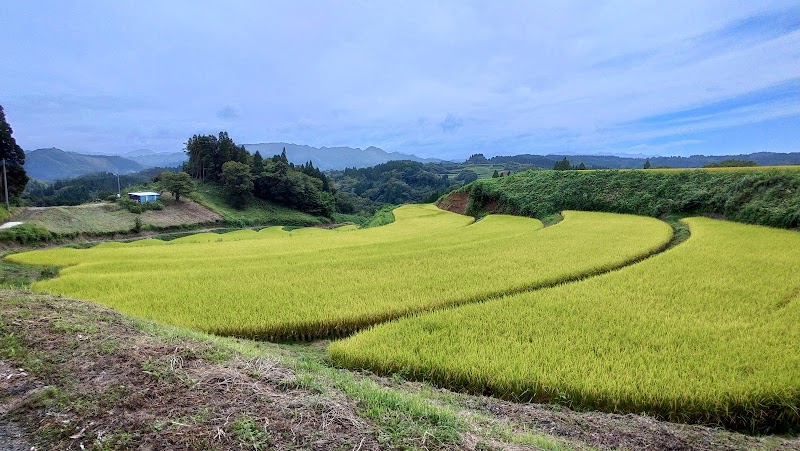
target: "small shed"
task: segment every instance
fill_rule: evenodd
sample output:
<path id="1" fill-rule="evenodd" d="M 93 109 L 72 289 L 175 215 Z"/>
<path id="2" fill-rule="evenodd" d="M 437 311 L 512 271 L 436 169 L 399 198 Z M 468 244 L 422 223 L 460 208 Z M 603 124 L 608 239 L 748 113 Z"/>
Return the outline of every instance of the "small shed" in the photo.
<path id="1" fill-rule="evenodd" d="M 155 192 L 149 191 L 145 191 L 143 192 L 132 192 L 128 193 L 128 197 L 140 203 L 144 203 L 154 201 L 159 199 L 160 194 Z"/>
<path id="2" fill-rule="evenodd" d="M 498 174 L 502 177 L 507 176 L 511 174 L 511 170 L 504 170 Z"/>

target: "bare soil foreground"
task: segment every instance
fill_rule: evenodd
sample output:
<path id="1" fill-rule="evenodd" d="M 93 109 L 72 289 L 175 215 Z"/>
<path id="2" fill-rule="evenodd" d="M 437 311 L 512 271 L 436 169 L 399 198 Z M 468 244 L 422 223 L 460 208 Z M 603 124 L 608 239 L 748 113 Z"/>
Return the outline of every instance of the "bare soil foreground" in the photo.
<path id="1" fill-rule="evenodd" d="M 91 303 L 3 289 L 0 293 L 0 449 L 251 449 L 336 449 L 359 450 L 386 449 L 776 449 L 800 449 L 799 437 L 754 437 L 702 426 L 667 423 L 646 416 L 575 412 L 562 407 L 506 402 L 487 397 L 465 395 L 402 380 L 346 371 L 328 366 L 324 342 L 300 345 L 282 345 L 214 337 L 128 318 Z"/>

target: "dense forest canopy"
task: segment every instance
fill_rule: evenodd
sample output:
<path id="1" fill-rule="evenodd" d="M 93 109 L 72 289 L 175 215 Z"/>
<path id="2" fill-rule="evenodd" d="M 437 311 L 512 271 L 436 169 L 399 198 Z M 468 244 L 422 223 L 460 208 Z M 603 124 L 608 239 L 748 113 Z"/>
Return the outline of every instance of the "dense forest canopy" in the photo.
<path id="1" fill-rule="evenodd" d="M 367 168 L 349 168 L 342 171 L 331 171 L 330 176 L 337 186 L 337 198 L 353 206 L 353 210 L 364 211 L 372 211 L 386 204 L 398 205 L 405 203 L 432 202 L 442 195 L 461 185 L 460 181 L 453 180 L 446 174 L 440 173 L 441 169 L 434 163 L 423 164 L 418 162 L 404 160 L 402 161 L 392 161 Z"/>

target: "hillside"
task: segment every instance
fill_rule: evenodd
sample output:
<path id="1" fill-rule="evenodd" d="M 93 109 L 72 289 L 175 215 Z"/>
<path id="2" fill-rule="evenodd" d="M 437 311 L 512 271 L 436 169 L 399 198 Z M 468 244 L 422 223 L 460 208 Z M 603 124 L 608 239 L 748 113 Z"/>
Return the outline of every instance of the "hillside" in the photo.
<path id="1" fill-rule="evenodd" d="M 337 190 L 337 207 L 344 212 L 370 212 L 386 204 L 397 205 L 405 203 L 414 203 L 433 202 L 443 194 L 462 184 L 456 176 L 451 177 L 446 173 L 439 173 L 444 170 L 436 164 L 426 164 L 410 161 L 393 161 L 366 168 L 349 168 L 342 171 L 330 171 L 328 175 L 334 183 Z"/>
<path id="2" fill-rule="evenodd" d="M 376 147 L 369 147 L 365 149 L 346 147 L 324 147 L 318 148 L 310 146 L 278 142 L 278 143 L 243 144 L 250 153 L 260 152 L 262 156 L 266 158 L 281 153 L 284 148 L 290 162 L 296 164 L 302 164 L 310 161 L 318 168 L 325 171 L 330 170 L 342 170 L 346 168 L 364 168 L 395 160 L 409 160 L 421 162 L 437 162 L 442 160 L 421 158 L 414 155 L 392 152 L 388 152 Z"/>
<path id="3" fill-rule="evenodd" d="M 785 228 L 800 228 L 800 167 L 744 168 L 677 170 L 554 171 L 528 171 L 500 178 L 480 179 L 448 195 L 438 203 L 441 208 L 456 212 L 479 215 L 489 212 L 508 213 L 543 218 L 563 210 L 603 211 L 660 217 L 672 215 L 709 215 L 722 216 L 734 221 Z"/>
<path id="4" fill-rule="evenodd" d="M 87 155 L 64 151 L 56 148 L 35 149 L 27 153 L 24 167 L 29 177 L 44 181 L 52 181 L 60 179 L 67 179 L 77 177 L 85 174 L 102 172 L 127 174 L 140 171 L 146 168 L 141 164 L 120 156 L 104 155 Z"/>
<path id="5" fill-rule="evenodd" d="M 198 184 L 198 189 L 190 195 L 195 201 L 221 216 L 227 224 L 236 227 L 242 227 L 260 225 L 313 226 L 331 222 L 328 218 L 316 216 L 291 208 L 261 199 L 255 198 L 249 199 L 242 208 L 235 208 L 231 206 L 223 191 L 219 186 L 209 183 Z"/>
<path id="6" fill-rule="evenodd" d="M 39 226 L 60 237 L 69 237 L 79 235 L 101 235 L 130 233 L 137 218 L 141 221 L 144 230 L 157 230 L 179 228 L 191 228 L 205 224 L 220 223 L 223 219 L 220 215 L 189 199 L 182 198 L 178 203 L 169 195 L 164 195 L 161 199 L 165 206 L 164 210 L 152 210 L 137 214 L 132 213 L 116 203 L 100 202 L 74 206 L 28 207 L 17 211 L 13 216 L 14 220 Z"/>

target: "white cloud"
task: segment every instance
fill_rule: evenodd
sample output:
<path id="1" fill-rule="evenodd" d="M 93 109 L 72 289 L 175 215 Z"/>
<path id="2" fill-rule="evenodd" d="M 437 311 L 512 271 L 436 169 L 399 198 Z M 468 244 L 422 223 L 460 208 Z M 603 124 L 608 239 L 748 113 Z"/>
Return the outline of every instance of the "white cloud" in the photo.
<path id="1" fill-rule="evenodd" d="M 757 39 L 726 33 L 730 25 L 766 12 L 798 7 L 791 1 L 747 2 L 718 1 L 620 2 L 502 2 L 320 3 L 313 5 L 250 1 L 218 3 L 171 2 L 52 5 L 33 8 L 23 3 L 9 5 L 7 58 L 0 61 L 0 96 L 10 117 L 18 116 L 14 134 L 24 146 L 52 145 L 90 147 L 94 141 L 123 150 L 130 145 L 119 131 L 163 127 L 185 138 L 143 135 L 153 146 L 178 147 L 192 133 L 213 133 L 224 127 L 240 142 L 287 140 L 314 145 L 384 146 L 389 150 L 446 155 L 465 155 L 478 145 L 526 152 L 533 144 L 547 149 L 569 144 L 597 148 L 638 140 L 647 140 L 684 134 L 796 115 L 796 107 L 767 102 L 760 107 L 694 118 L 693 124 L 666 124 L 658 130 L 640 129 L 626 125 L 643 118 L 701 106 L 757 90 L 797 77 L 800 72 L 800 31 Z M 75 115 L 52 116 L 44 106 L 35 114 L 13 112 L 21 96 L 80 99 L 134 99 L 136 104 L 111 102 L 103 115 L 91 111 L 98 107 L 74 102 Z"/>

